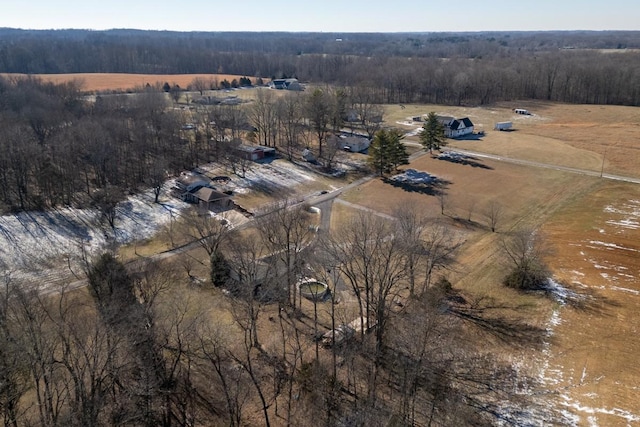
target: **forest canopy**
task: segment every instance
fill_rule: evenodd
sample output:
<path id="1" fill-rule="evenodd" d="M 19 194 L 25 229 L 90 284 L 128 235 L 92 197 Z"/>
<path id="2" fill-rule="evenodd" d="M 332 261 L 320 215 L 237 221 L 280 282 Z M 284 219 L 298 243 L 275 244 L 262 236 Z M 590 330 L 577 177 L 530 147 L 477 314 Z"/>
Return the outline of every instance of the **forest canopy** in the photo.
<path id="1" fill-rule="evenodd" d="M 497 32 L 461 33 L 356 33 L 352 34 L 275 32 L 267 33 L 223 32 L 179 32 L 124 30 L 95 31 L 81 30 L 30 30 L 0 29 L 0 72 L 35 74 L 100 72 L 166 74 L 222 73 L 270 78 L 295 77 L 302 81 L 347 86 L 363 85 L 377 89 L 378 101 L 382 103 L 430 103 L 464 105 L 475 105 L 514 99 L 536 99 L 573 103 L 640 105 L 640 32 L 611 31 L 607 32 Z"/>

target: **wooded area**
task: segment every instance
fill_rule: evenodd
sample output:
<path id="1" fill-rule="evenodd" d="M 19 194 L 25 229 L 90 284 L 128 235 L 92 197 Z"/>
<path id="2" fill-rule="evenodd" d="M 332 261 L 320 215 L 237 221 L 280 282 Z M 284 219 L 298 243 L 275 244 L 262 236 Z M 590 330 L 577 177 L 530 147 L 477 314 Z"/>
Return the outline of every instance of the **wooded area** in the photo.
<path id="1" fill-rule="evenodd" d="M 298 158 L 305 147 L 312 148 L 325 169 L 331 170 L 337 152 L 342 149 L 338 140 L 328 140 L 329 135 L 338 132 L 347 122 L 347 111 L 357 113 L 357 120 L 347 125 L 372 137 L 382 124 L 382 109 L 373 103 L 367 91 L 325 88 L 307 92 L 291 92 L 279 97 L 267 89 L 257 91 L 255 100 L 247 105 L 226 104 L 206 105 L 193 110 L 175 102 L 181 98 L 150 87 L 133 96 L 127 94 L 98 96 L 94 103 L 84 98 L 74 83 L 56 85 L 29 78 L 0 79 L 0 211 L 49 208 L 62 205 L 73 206 L 101 205 L 105 198 L 115 203 L 123 198 L 125 194 L 143 188 L 160 189 L 168 178 L 207 162 L 218 161 L 226 164 L 233 173 L 242 174 L 248 162 L 235 150 L 244 140 L 276 148 L 288 159 Z"/>
<path id="2" fill-rule="evenodd" d="M 508 406 L 517 407 L 520 403 L 511 393 L 517 376 L 511 366 L 500 359 L 487 357 L 486 351 L 470 334 L 481 334 L 514 346 L 535 346 L 544 331 L 493 314 L 489 300 L 466 301 L 439 273 L 453 264 L 460 244 L 439 221 L 422 215 L 415 209 L 399 209 L 397 223 L 363 212 L 333 232 L 317 236 L 309 230 L 309 214 L 300 206 L 277 202 L 259 220 L 255 232 L 231 231 L 223 227 L 208 228 L 212 270 L 218 290 L 205 283 L 199 289 L 185 282 L 183 269 L 178 265 L 142 260 L 126 266 L 109 252 L 87 261 L 88 292 L 62 288 L 54 294 L 44 295 L 35 287 L 4 277 L 0 296 L 0 409 L 5 426 L 39 425 L 50 426 L 135 426 L 258 425 L 325 426 L 430 425 L 490 425 L 498 419 L 511 420 Z M 303 274 L 310 274 L 329 285 L 329 299 L 313 302 L 313 314 L 301 297 L 296 297 L 295 281 Z M 354 312 L 337 299 L 341 289 L 349 289 L 357 298 Z M 353 315 L 365 326 L 340 339 L 337 331 L 351 321 Z M 320 333 L 330 328 L 329 348 L 320 349 Z M 404 308 L 397 299 L 409 290 L 412 302 Z M 519 374 L 517 378 L 532 387 L 536 381 Z M 219 222 L 209 216 L 193 220 Z M 219 289 L 226 289 L 232 297 L 224 296 Z"/>
<path id="3" fill-rule="evenodd" d="M 346 87 L 360 86 L 368 88 L 378 103 L 423 103 L 463 105 L 485 104 L 501 100 L 534 99 L 574 103 L 640 105 L 640 32 L 520 32 L 387 34 L 261 33 L 259 37 L 251 33 L 183 33 L 122 30 L 100 31 L 65 30 L 53 31 L 33 31 L 0 29 L 0 72 L 17 73 L 70 73 L 93 72 L 168 74 L 201 73 L 224 73 L 265 78 L 295 77 L 304 82 L 333 84 Z"/>

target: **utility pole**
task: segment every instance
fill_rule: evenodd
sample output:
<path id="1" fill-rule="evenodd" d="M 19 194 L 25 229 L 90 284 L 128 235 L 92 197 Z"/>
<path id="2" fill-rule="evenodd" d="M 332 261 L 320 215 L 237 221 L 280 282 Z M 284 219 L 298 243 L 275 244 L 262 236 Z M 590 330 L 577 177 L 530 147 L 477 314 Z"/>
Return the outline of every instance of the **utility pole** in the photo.
<path id="1" fill-rule="evenodd" d="M 603 177 L 603 173 L 604 169 L 606 155 L 607 149 L 607 148 L 605 145 L 603 156 L 602 162 L 601 169 L 600 177 L 602 178 Z"/>

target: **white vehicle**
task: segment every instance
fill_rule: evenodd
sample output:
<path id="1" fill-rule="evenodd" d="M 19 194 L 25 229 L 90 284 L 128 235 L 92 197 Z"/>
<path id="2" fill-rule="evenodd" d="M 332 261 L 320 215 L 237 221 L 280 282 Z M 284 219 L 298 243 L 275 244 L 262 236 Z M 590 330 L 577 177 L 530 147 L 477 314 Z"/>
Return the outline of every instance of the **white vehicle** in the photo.
<path id="1" fill-rule="evenodd" d="M 512 122 L 508 121 L 506 122 L 497 122 L 494 127 L 495 130 L 503 131 L 508 130 L 512 128 Z"/>

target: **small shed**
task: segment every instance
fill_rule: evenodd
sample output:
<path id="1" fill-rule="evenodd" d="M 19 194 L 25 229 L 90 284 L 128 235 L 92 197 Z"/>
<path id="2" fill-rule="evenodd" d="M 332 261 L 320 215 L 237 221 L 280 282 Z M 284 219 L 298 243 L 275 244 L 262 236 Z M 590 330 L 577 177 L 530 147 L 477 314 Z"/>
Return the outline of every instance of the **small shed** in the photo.
<path id="1" fill-rule="evenodd" d="M 504 121 L 506 122 L 497 122 L 494 127 L 495 130 L 503 131 L 510 130 L 512 127 L 512 122 L 508 121 Z"/>
<path id="2" fill-rule="evenodd" d="M 531 114 L 528 110 L 519 108 L 514 109 L 514 111 L 517 114 L 527 115 L 531 115 Z"/>

